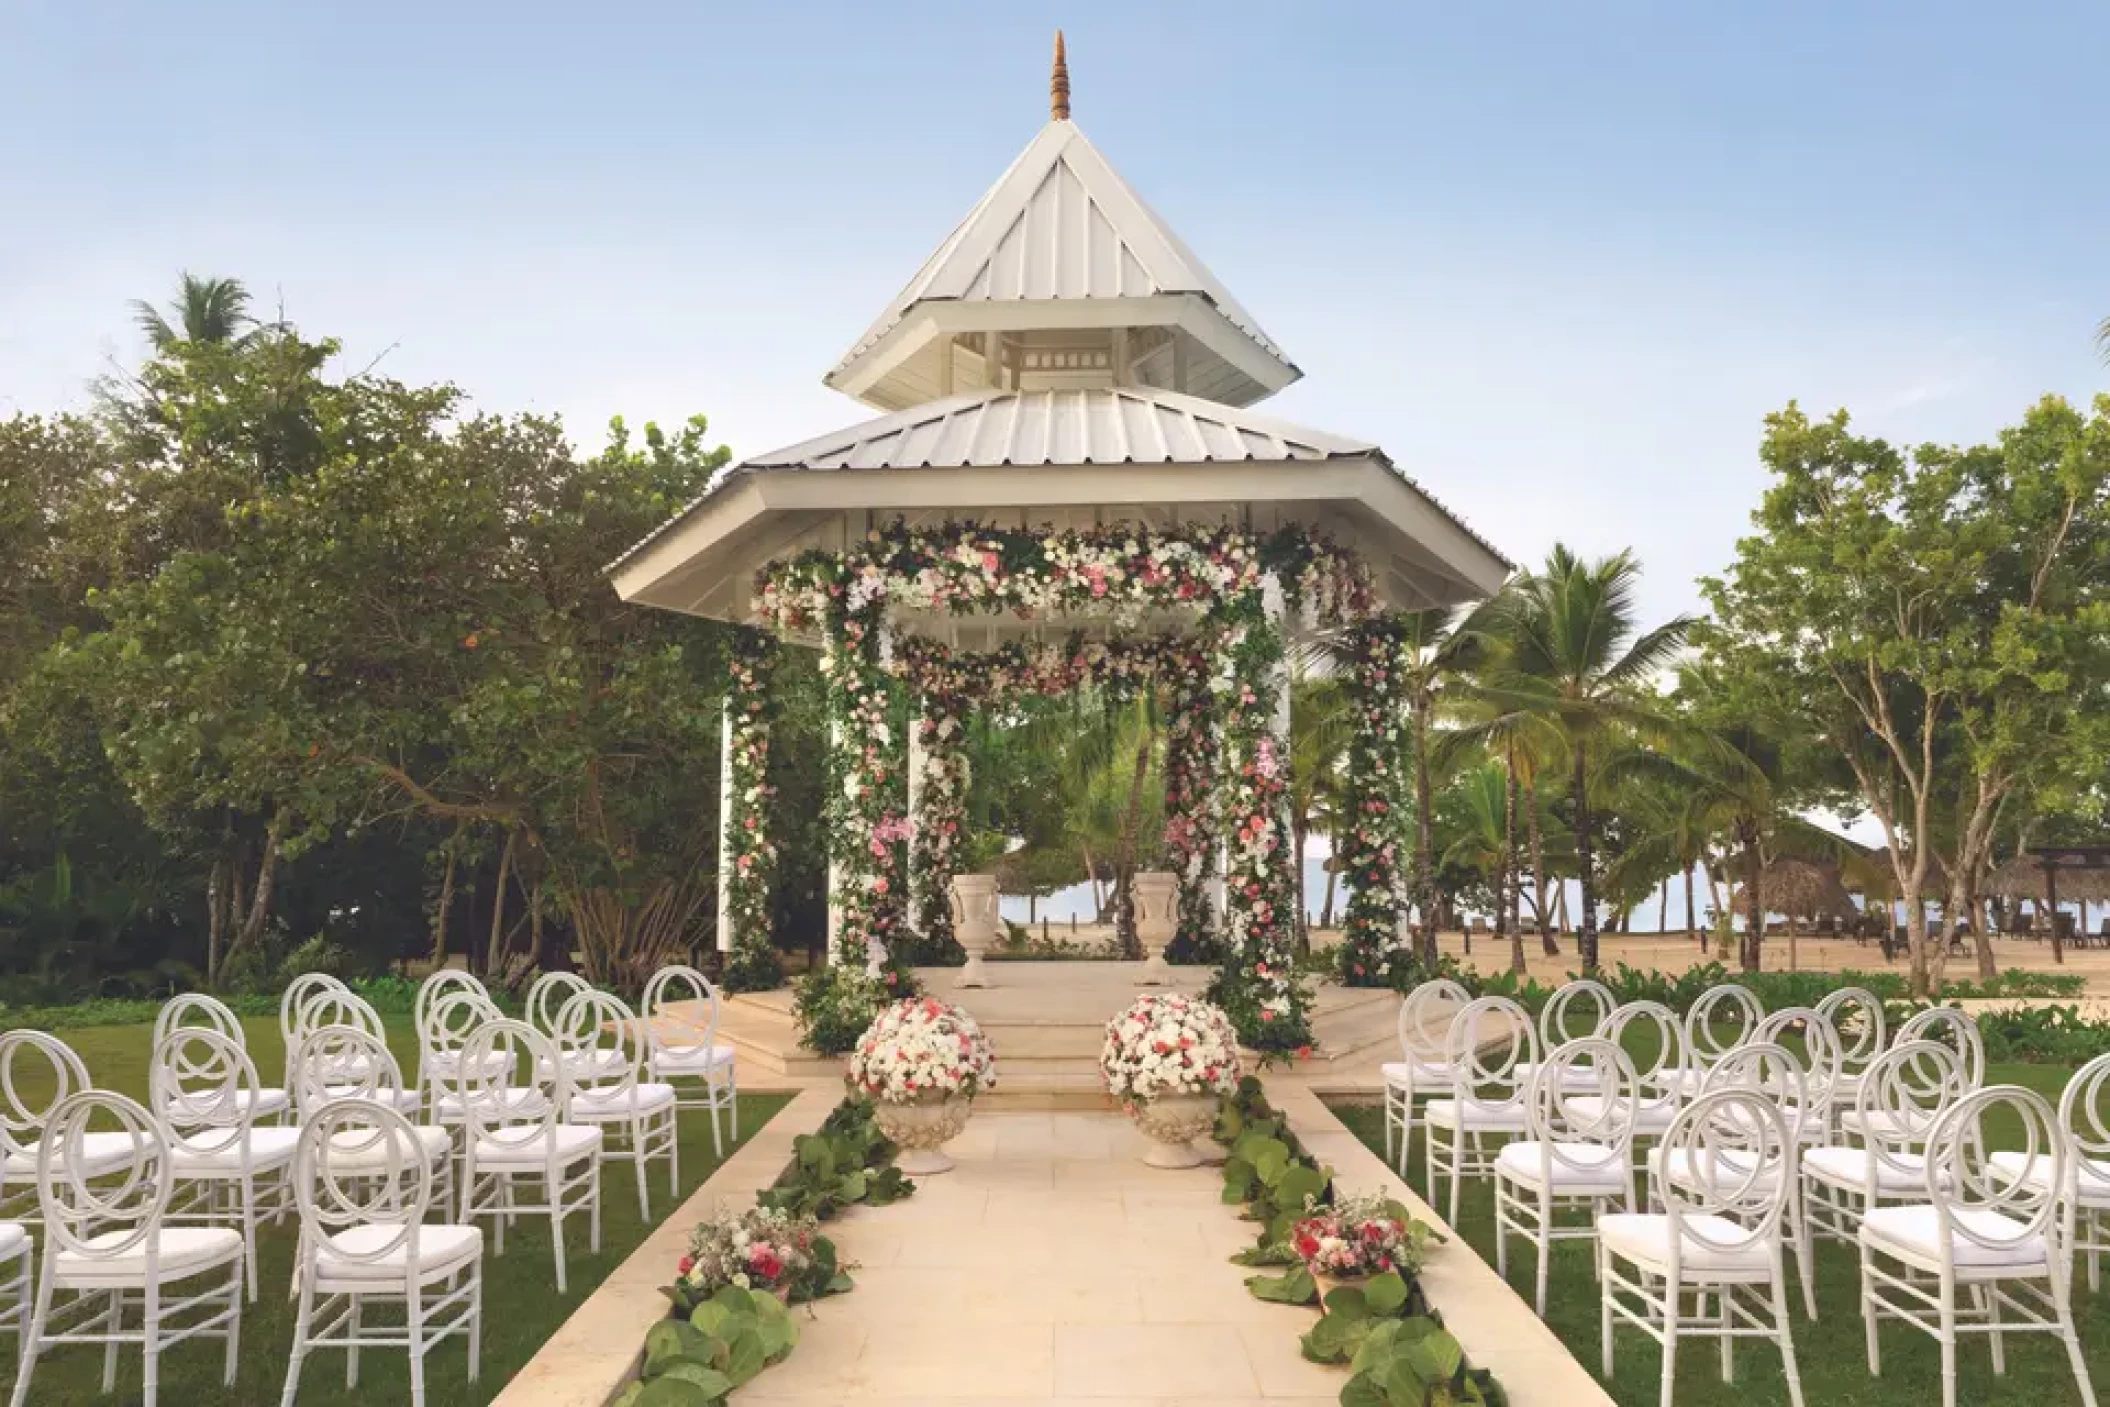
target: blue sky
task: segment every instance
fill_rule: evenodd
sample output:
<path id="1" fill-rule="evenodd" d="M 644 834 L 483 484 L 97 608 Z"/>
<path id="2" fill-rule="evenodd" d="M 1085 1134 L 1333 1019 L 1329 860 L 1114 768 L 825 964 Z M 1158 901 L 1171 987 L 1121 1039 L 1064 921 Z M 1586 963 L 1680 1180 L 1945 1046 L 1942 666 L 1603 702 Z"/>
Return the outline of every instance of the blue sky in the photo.
<path id="1" fill-rule="evenodd" d="M 1693 607 L 1692 577 L 1722 565 L 1762 482 L 1753 454 L 1762 414 L 1794 396 L 1908 441 L 1986 437 L 2046 390 L 2084 397 L 2109 383 L 2089 336 L 2110 305 L 2100 96 L 2110 8 L 2098 4 L 1428 5 L 1141 4 L 874 5 L 38 5 L 0 0 L 0 413 L 79 405 L 89 377 L 137 352 L 125 300 L 165 292 L 179 269 L 238 275 L 300 322 L 406 379 L 454 379 L 487 408 L 558 410 L 585 437 L 611 414 L 667 419 L 703 410 L 735 450 L 761 451 L 862 417 L 817 379 L 1044 120 L 1050 31 L 1068 30 L 1077 122 L 1307 371 L 1272 412 L 1372 440 L 1519 560 L 1563 537 L 1585 551 L 1640 550 L 1653 615 Z"/>

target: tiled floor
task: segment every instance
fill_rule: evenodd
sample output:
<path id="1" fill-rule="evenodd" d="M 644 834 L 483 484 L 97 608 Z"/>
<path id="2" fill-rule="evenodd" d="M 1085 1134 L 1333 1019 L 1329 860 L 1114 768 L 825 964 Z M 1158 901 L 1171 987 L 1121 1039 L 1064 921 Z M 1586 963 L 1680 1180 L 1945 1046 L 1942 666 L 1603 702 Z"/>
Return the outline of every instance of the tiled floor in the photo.
<path id="1" fill-rule="evenodd" d="M 881 1401 L 951 1407 L 1028 1403 L 1102 1407 L 1334 1407 L 1346 1373 L 1305 1362 L 1297 1345 L 1313 1314 L 1255 1300 L 1243 1288 L 1245 1271 L 1225 1259 L 1250 1241 L 1250 1229 L 1221 1201 L 1216 1170 L 1162 1171 L 1142 1165 L 1143 1141 L 1124 1117 L 1115 1114 L 983 1111 L 948 1149 L 959 1165 L 949 1174 L 923 1179 L 914 1198 L 890 1208 L 858 1210 L 829 1229 L 845 1259 L 857 1263 L 855 1291 L 816 1305 L 795 1353 L 740 1391 L 741 1407 Z"/>

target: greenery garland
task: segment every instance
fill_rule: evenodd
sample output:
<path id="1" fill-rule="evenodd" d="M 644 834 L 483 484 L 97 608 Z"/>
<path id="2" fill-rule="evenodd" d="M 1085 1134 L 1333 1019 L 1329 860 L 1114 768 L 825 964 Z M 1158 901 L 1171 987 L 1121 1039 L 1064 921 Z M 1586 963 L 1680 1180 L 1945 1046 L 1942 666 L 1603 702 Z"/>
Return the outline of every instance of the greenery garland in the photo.
<path id="1" fill-rule="evenodd" d="M 1338 950 L 1340 979 L 1349 986 L 1388 987 L 1413 958 L 1412 944 L 1399 934 L 1399 886 L 1402 836 L 1401 756 L 1405 732 L 1404 696 L 1400 686 L 1402 636 L 1398 619 L 1378 616 L 1360 624 L 1347 635 L 1345 684 L 1352 720 L 1345 776 L 1347 821 L 1337 838 L 1336 866 L 1351 887 L 1343 940 Z"/>
<path id="2" fill-rule="evenodd" d="M 1165 770 L 1165 844 L 1172 870 L 1178 878 L 1176 931 L 1167 953 L 1172 960 L 1193 963 L 1222 961 L 1223 952 L 1210 887 L 1218 868 L 1219 819 L 1216 796 L 1221 743 L 1215 696 L 1206 673 L 1180 679 L 1172 689 L 1168 712 Z"/>
<path id="3" fill-rule="evenodd" d="M 772 926 L 774 881 L 779 851 L 768 827 L 776 791 L 767 778 L 775 710 L 770 688 L 779 658 L 779 643 L 765 631 L 741 630 L 735 638 L 727 665 L 732 687 L 726 703 L 731 734 L 729 762 L 729 811 L 724 823 L 728 851 L 727 910 L 732 939 L 722 975 L 723 987 L 734 992 L 769 990 L 783 982 Z"/>

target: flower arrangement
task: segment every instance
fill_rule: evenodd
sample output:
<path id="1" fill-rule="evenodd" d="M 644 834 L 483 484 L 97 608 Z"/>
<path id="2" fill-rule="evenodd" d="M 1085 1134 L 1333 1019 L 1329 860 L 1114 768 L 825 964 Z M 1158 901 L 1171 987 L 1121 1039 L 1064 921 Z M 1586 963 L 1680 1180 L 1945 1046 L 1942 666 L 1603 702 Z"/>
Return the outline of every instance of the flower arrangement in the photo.
<path id="1" fill-rule="evenodd" d="M 928 997 L 898 1001 L 882 1009 L 857 1044 L 849 1062 L 847 1081 L 860 1093 L 882 1104 L 912 1104 L 959 1096 L 969 1099 L 997 1083 L 992 1045 L 970 1014 L 961 1008 Z"/>
<path id="2" fill-rule="evenodd" d="M 758 1205 L 739 1212 L 723 1211 L 694 1227 L 688 1253 L 679 1261 L 677 1290 L 689 1299 L 700 1300 L 727 1286 L 774 1295 L 788 1302 L 798 1302 L 823 1292 L 836 1273 L 834 1251 L 820 1235 L 816 1219 Z"/>
<path id="3" fill-rule="evenodd" d="M 1422 1267 L 1431 1228 L 1410 1218 L 1399 1204 L 1376 1194 L 1345 1198 L 1295 1223 L 1290 1245 L 1312 1274 L 1334 1280 L 1353 1280 L 1394 1270 L 1410 1280 Z"/>
<path id="4" fill-rule="evenodd" d="M 1345 822 L 1337 841 L 1337 863 L 1350 888 L 1343 940 L 1338 949 L 1338 975 L 1346 986 L 1391 987 L 1413 961 L 1412 942 L 1401 934 L 1400 859 L 1405 837 L 1399 760 L 1404 749 L 1406 708 L 1401 683 L 1403 641 L 1397 620 L 1373 619 L 1350 631 L 1346 643 L 1345 691 L 1354 719 L 1346 768 Z"/>
<path id="5" fill-rule="evenodd" d="M 779 851 L 768 827 L 776 790 L 767 777 L 774 713 L 769 691 L 779 648 L 775 639 L 764 632 L 744 630 L 737 633 L 727 659 L 731 686 L 725 705 L 730 731 L 726 872 L 727 912 L 734 939 L 725 971 L 725 985 L 732 991 L 768 990 L 783 981 L 772 930 L 773 886 Z"/>
<path id="6" fill-rule="evenodd" d="M 1223 1095 L 1237 1088 L 1239 1073 L 1238 1036 L 1223 1011 L 1210 1003 L 1182 993 L 1153 993 L 1138 998 L 1128 1009 L 1108 1023 L 1100 1064 L 1107 1091 L 1132 1109 L 1171 1095 Z"/>

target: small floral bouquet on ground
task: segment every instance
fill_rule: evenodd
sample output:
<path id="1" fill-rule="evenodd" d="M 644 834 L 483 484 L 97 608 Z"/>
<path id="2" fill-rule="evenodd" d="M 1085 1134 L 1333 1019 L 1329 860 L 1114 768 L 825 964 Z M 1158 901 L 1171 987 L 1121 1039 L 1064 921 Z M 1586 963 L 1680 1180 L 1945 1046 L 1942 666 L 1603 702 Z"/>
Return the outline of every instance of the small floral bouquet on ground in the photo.
<path id="1" fill-rule="evenodd" d="M 1432 1228 L 1413 1220 L 1399 1203 L 1374 1194 L 1346 1198 L 1295 1223 L 1290 1244 L 1312 1274 L 1335 1280 L 1353 1280 L 1394 1270 L 1410 1281 L 1423 1265 Z"/>
<path id="2" fill-rule="evenodd" d="M 1206 1001 L 1180 993 L 1145 994 L 1109 1023 L 1100 1063 L 1107 1092 L 1131 1107 L 1171 1095 L 1225 1095 L 1236 1088 L 1240 1073 L 1237 1035 L 1224 1011 Z"/>
<path id="3" fill-rule="evenodd" d="M 725 1211 L 697 1225 L 691 1237 L 689 1252 L 678 1264 L 678 1283 L 668 1292 L 678 1305 L 699 1303 L 727 1285 L 797 1303 L 829 1293 L 838 1271 L 834 1245 L 819 1234 L 816 1219 L 756 1205 L 743 1211 Z"/>
<path id="4" fill-rule="evenodd" d="M 876 1102 L 910 1104 L 957 1096 L 969 1098 L 996 1085 L 993 1046 L 971 1015 L 963 1009 L 926 997 L 898 1001 L 883 1008 L 857 1043 L 849 1062 L 847 1080 L 854 1089 Z"/>

